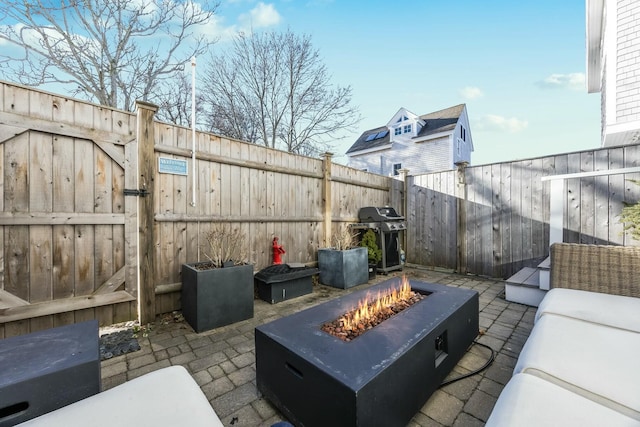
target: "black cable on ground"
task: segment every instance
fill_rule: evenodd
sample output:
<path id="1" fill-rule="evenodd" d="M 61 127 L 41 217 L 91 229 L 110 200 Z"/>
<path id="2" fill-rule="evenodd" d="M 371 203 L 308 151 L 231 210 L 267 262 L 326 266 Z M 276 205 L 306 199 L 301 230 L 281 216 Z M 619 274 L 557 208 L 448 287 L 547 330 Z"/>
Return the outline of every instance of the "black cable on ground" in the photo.
<path id="1" fill-rule="evenodd" d="M 486 348 L 490 350 L 491 355 L 488 361 L 481 367 L 473 371 L 457 377 L 445 381 L 438 387 L 442 387 L 477 374 L 488 368 L 492 364 L 495 359 L 495 351 L 489 346 L 474 340 L 473 343 Z"/>

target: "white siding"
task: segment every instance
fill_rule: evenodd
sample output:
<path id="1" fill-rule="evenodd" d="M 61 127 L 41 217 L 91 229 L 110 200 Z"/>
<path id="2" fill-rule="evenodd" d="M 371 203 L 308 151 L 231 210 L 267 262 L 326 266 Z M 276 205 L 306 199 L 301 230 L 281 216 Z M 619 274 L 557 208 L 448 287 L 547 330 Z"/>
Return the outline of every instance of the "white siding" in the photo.
<path id="1" fill-rule="evenodd" d="M 640 119 L 640 2 L 636 0 L 618 0 L 617 29 L 617 64 L 616 87 L 616 122 L 621 123 Z"/>
<path id="2" fill-rule="evenodd" d="M 456 126 L 454 135 L 452 148 L 453 158 L 452 162 L 455 168 L 455 164 L 464 161 L 471 165 L 471 154 L 473 150 L 473 140 L 471 135 L 471 131 L 465 107 Z M 461 141 L 459 152 L 458 150 L 458 142 L 461 135 L 461 130 L 462 126 L 465 130 L 465 137 L 464 141 Z"/>
<path id="3" fill-rule="evenodd" d="M 454 169 L 450 136 L 424 142 L 417 143 L 413 141 L 395 141 L 391 149 L 355 156 L 350 158 L 348 166 L 358 169 L 365 169 L 370 172 L 389 176 L 393 175 L 393 168 L 394 164 L 400 163 L 402 168 L 408 169 L 410 174 L 419 174 L 437 171 Z"/>
<path id="4" fill-rule="evenodd" d="M 358 169 L 367 171 L 373 173 L 384 174 L 386 175 L 381 167 L 382 160 L 380 159 L 385 159 L 387 155 L 391 153 L 389 150 L 384 150 L 371 153 L 355 156 L 350 158 L 348 162 L 348 166 Z"/>

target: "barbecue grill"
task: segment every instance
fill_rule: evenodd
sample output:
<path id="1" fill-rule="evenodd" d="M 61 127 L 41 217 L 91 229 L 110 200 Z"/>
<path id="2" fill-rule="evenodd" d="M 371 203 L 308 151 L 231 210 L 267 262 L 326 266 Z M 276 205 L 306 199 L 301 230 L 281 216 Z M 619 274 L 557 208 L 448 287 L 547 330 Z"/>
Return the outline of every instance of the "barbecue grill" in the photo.
<path id="1" fill-rule="evenodd" d="M 400 249 L 399 233 L 406 230 L 406 225 L 405 218 L 397 213 L 394 208 L 387 206 L 383 207 L 364 207 L 359 210 L 359 223 L 351 225 L 353 229 L 366 231 L 367 229 L 371 229 L 375 232 L 377 244 L 382 249 L 382 258 L 378 265 L 378 271 L 385 273 L 396 270 L 402 270 L 402 265 L 400 257 L 401 247 Z"/>

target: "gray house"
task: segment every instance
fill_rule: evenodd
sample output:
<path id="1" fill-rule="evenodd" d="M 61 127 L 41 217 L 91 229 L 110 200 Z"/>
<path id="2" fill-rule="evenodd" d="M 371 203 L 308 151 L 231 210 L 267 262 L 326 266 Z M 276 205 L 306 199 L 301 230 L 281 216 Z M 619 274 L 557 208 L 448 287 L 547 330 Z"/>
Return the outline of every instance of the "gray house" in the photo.
<path id="1" fill-rule="evenodd" d="M 456 163 L 463 162 L 469 163 L 473 145 L 465 103 L 420 116 L 402 108 L 392 117 L 386 125 L 365 131 L 347 151 L 348 166 L 359 169 L 390 176 L 397 175 L 399 169 L 408 169 L 411 174 L 416 174 L 455 169 Z"/>

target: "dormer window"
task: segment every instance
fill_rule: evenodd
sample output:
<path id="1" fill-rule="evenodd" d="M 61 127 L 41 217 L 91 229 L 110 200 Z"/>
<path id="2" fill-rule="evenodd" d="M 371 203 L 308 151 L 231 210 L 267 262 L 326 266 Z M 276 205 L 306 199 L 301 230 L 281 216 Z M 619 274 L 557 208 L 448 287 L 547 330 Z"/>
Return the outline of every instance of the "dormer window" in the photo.
<path id="1" fill-rule="evenodd" d="M 401 135 L 402 131 L 402 128 L 400 127 L 394 129 L 394 135 Z"/>
<path id="2" fill-rule="evenodd" d="M 408 133 L 412 132 L 412 125 L 410 124 L 408 125 L 404 125 L 403 129 L 403 133 Z"/>

